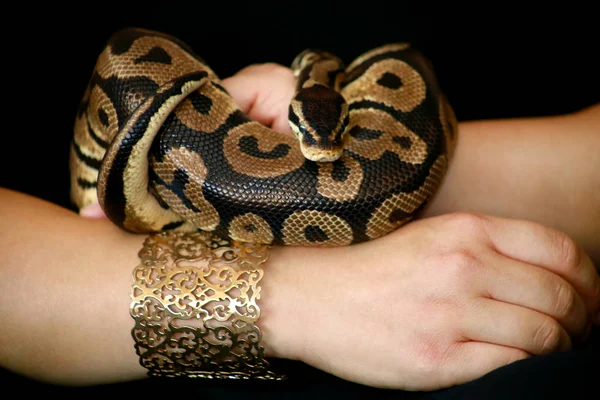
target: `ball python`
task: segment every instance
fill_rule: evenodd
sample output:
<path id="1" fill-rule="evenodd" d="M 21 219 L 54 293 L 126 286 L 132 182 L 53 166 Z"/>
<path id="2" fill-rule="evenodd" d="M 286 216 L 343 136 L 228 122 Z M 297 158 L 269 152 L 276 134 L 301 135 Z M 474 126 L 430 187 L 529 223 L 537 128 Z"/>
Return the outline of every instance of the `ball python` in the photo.
<path id="1" fill-rule="evenodd" d="M 99 56 L 78 109 L 70 149 L 71 199 L 78 208 L 99 202 L 110 221 L 129 232 L 206 231 L 228 240 L 268 244 L 315 246 L 342 246 L 375 239 L 411 221 L 426 205 L 440 185 L 450 159 L 457 132 L 455 115 L 438 83 L 430 62 L 408 43 L 389 43 L 367 51 L 346 66 L 339 57 L 320 49 L 307 49 L 298 54 L 291 64 L 297 83 L 296 93 L 289 105 L 289 124 L 295 134 L 277 132 L 246 116 L 221 84 L 216 72 L 184 42 L 166 33 L 128 27 L 112 34 Z"/>

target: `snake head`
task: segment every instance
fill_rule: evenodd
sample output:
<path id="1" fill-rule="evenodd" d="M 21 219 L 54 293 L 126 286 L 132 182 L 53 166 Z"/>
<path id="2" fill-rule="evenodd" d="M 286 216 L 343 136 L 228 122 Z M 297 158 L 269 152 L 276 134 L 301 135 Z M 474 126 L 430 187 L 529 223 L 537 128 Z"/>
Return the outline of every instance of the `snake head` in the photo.
<path id="1" fill-rule="evenodd" d="M 324 85 L 315 84 L 315 85 L 299 90 L 290 104 L 288 117 L 291 128 L 298 140 L 304 157 L 312 161 L 327 162 L 335 161 L 342 155 L 346 130 L 349 123 L 348 105 L 340 93 Z"/>

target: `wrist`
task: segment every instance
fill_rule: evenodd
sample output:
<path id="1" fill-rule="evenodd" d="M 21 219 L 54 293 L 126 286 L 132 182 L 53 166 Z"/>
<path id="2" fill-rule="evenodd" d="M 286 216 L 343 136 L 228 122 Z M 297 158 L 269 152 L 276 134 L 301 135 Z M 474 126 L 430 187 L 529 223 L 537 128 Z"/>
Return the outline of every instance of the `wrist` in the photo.
<path id="1" fill-rule="evenodd" d="M 324 333 L 337 331 L 335 319 L 331 317 L 338 314 L 340 292 L 335 287 L 341 287 L 342 282 L 350 281 L 359 282 L 355 277 L 350 277 L 353 264 L 357 258 L 356 247 L 332 248 L 310 248 L 295 246 L 272 246 L 268 260 L 264 265 L 264 273 L 261 283 L 261 297 L 258 304 L 261 309 L 261 316 L 257 323 L 262 335 L 262 341 L 267 357 L 282 358 L 305 361 L 314 355 L 314 347 L 328 346 L 327 341 L 335 337 Z"/>
<path id="2" fill-rule="evenodd" d="M 264 265 L 264 273 L 261 283 L 261 296 L 258 304 L 261 310 L 261 315 L 257 323 L 262 334 L 262 340 L 266 357 L 278 358 L 297 359 L 299 351 L 296 338 L 301 335 L 303 325 L 302 310 L 298 300 L 302 298 L 302 283 L 298 282 L 298 278 L 291 275 L 293 271 L 302 267 L 298 265 L 297 249 L 293 247 L 273 246 L 270 250 L 269 258 Z"/>
<path id="3" fill-rule="evenodd" d="M 348 263 L 349 249 L 331 248 L 309 248 L 297 246 L 272 246 L 268 260 L 264 266 L 264 273 L 261 283 L 261 297 L 258 303 L 261 309 L 261 316 L 257 323 L 262 333 L 266 356 L 298 360 L 302 359 L 313 338 L 307 336 L 308 327 L 320 325 L 326 322 L 318 312 L 328 305 L 323 302 L 335 301 L 329 298 L 330 286 L 339 272 L 338 267 Z"/>

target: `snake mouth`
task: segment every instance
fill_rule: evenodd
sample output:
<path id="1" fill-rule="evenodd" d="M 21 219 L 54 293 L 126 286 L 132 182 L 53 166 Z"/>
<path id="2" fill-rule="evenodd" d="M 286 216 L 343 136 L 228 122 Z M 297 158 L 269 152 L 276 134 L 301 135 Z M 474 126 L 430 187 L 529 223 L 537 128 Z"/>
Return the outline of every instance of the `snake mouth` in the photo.
<path id="1" fill-rule="evenodd" d="M 333 162 L 340 158 L 343 153 L 343 147 L 339 147 L 328 149 L 321 149 L 301 146 L 301 150 L 305 158 L 312 161 L 317 162 Z"/>

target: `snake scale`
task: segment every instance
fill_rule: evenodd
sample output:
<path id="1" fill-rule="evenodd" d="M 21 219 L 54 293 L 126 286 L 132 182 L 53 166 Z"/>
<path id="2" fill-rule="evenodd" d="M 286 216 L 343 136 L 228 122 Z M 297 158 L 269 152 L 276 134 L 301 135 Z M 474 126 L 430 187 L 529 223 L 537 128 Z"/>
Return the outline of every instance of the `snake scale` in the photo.
<path id="1" fill-rule="evenodd" d="M 326 51 L 309 49 L 298 54 L 291 65 L 296 77 L 297 91 L 289 106 L 289 123 L 295 135 L 277 132 L 249 118 L 236 104 L 213 71 L 187 44 L 165 33 L 128 27 L 113 34 L 100 54 L 77 113 L 70 153 L 71 198 L 79 209 L 98 201 L 111 222 L 130 232 L 145 233 L 165 231 L 209 231 L 225 239 L 256 243 L 313 246 L 342 246 L 375 239 L 411 221 L 423 209 L 438 188 L 447 168 L 458 131 L 455 116 L 438 84 L 430 62 L 408 43 L 391 43 L 367 51 L 345 67 L 341 59 Z"/>

